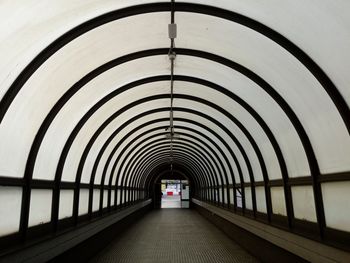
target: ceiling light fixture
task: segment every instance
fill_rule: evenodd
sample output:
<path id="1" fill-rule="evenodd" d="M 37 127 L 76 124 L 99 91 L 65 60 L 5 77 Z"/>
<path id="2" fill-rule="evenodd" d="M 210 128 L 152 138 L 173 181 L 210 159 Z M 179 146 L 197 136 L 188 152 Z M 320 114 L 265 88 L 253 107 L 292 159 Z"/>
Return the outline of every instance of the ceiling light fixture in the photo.
<path id="1" fill-rule="evenodd" d="M 175 134 L 173 120 L 173 105 L 174 83 L 174 62 L 176 58 L 176 54 L 174 50 L 175 46 L 175 39 L 177 35 L 177 26 L 175 22 L 175 1 L 173 0 L 171 2 L 171 22 L 168 26 L 168 35 L 170 39 L 170 48 L 168 54 L 168 55 L 170 62 L 171 69 L 170 88 L 170 111 L 169 115 L 170 123 L 169 127 L 165 130 L 169 129 L 169 133 L 165 136 L 170 139 L 170 168 L 172 176 L 173 174 L 173 140 L 176 138 L 174 137 L 179 138 L 179 134 Z"/>

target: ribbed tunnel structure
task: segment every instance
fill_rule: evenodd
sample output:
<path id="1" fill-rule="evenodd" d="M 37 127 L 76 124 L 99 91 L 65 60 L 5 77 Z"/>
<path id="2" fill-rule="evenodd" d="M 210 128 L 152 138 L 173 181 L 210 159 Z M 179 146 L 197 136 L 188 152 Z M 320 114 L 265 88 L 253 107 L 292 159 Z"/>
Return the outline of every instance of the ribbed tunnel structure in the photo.
<path id="1" fill-rule="evenodd" d="M 185 177 L 191 182 L 191 198 L 199 205 L 215 207 L 246 220 L 252 220 L 344 252 L 343 260 L 350 248 L 350 73 L 350 2 L 345 0 L 293 1 L 243 1 L 221 0 L 163 2 L 139 0 L 73 1 L 41 1 L 8 1 L 0 3 L 1 24 L 0 115 L 0 243 L 5 255 L 19 245 L 23 247 L 45 236 L 53 237 L 88 223 L 104 219 L 149 200 L 156 206 L 158 196 L 156 182 L 165 177 Z M 168 38 L 168 24 L 177 24 L 177 35 L 175 39 Z"/>

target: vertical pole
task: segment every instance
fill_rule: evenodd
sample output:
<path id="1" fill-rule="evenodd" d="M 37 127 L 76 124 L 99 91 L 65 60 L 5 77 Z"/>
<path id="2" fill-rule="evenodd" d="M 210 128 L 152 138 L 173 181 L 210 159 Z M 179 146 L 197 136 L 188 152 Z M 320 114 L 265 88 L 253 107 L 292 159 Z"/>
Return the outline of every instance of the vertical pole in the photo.
<path id="1" fill-rule="evenodd" d="M 174 35 L 171 35 L 169 31 L 170 42 L 169 59 L 170 59 L 171 67 L 170 91 L 170 124 L 169 128 L 170 136 L 170 167 L 171 175 L 173 175 L 173 142 L 174 134 L 173 115 L 173 97 L 174 83 L 173 79 L 174 73 L 174 67 L 175 53 L 173 50 L 175 46 Z M 175 24 L 175 0 L 171 0 L 171 24 Z M 169 29 L 170 31 L 170 26 Z"/>

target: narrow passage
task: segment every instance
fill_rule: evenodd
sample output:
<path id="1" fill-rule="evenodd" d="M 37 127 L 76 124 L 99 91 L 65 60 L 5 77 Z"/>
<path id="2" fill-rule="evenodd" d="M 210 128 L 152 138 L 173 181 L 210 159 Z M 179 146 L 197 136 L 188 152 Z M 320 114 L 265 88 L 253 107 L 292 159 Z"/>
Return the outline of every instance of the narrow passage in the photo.
<path id="1" fill-rule="evenodd" d="M 194 210 L 186 209 L 159 209 L 151 212 L 119 236 L 107 247 L 91 260 L 91 262 L 128 262 L 132 263 L 143 262 L 202 262 L 235 262 L 239 263 L 252 262 L 258 262 L 258 260 L 252 256 Z"/>

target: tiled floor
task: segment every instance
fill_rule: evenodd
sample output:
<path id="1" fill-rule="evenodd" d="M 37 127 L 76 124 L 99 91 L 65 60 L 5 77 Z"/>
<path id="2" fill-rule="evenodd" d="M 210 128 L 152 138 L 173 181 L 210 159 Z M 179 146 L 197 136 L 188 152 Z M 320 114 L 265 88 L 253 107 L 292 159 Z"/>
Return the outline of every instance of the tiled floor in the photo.
<path id="1" fill-rule="evenodd" d="M 258 261 L 230 239 L 218 229 L 195 211 L 188 209 L 163 209 L 152 211 L 139 221 L 128 229 L 97 256 L 90 261 L 93 262 L 128 262 L 132 263 L 143 262 L 230 262 L 234 262 L 241 263 Z"/>
<path id="2" fill-rule="evenodd" d="M 181 208 L 181 197 L 177 195 L 178 196 L 171 196 L 163 195 L 162 198 L 161 207 L 164 208 Z"/>

